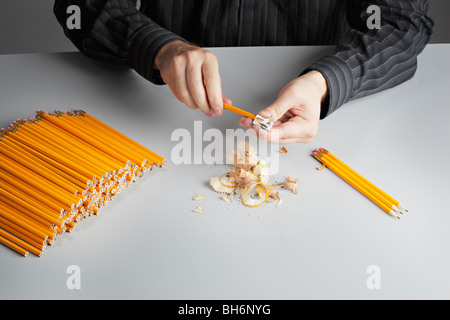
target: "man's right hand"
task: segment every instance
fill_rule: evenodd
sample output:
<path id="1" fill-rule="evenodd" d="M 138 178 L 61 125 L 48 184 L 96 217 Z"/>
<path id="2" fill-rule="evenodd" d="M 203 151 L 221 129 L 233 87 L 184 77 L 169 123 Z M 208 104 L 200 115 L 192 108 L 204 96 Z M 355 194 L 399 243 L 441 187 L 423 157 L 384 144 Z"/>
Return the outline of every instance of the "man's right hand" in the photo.
<path id="1" fill-rule="evenodd" d="M 160 50 L 155 59 L 155 66 L 159 71 L 164 82 L 169 86 L 175 97 L 192 109 L 199 109 L 204 113 L 210 117 L 218 116 L 222 115 L 223 109 L 223 102 L 232 104 L 230 100 L 223 96 L 219 71 L 218 61 L 215 55 L 205 49 L 177 40 L 167 44 Z"/>

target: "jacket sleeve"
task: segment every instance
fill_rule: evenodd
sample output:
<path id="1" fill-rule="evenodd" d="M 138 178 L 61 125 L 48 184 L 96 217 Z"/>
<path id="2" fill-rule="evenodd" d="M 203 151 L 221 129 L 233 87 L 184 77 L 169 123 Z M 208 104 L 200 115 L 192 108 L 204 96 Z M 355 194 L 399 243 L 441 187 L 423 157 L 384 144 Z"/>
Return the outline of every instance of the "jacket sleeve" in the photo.
<path id="1" fill-rule="evenodd" d="M 136 7 L 136 0 L 55 0 L 54 7 L 54 14 L 63 28 L 65 35 L 72 41 L 79 51 L 89 57 L 117 64 L 127 65 L 136 71 L 145 78 L 156 84 L 163 84 L 159 71 L 154 68 L 154 60 L 159 50 L 168 42 L 182 38 L 163 28 L 139 11 Z M 80 9 L 81 17 L 81 24 L 79 29 L 70 29 L 66 22 L 72 13 L 68 8 L 72 5 L 76 5 Z"/>
<path id="2" fill-rule="evenodd" d="M 347 30 L 342 33 L 341 38 L 333 53 L 320 59 L 303 72 L 316 70 L 322 73 L 327 81 L 329 93 L 322 105 L 321 119 L 325 118 L 345 103 L 351 100 L 367 96 L 398 85 L 412 78 L 417 70 L 417 57 L 423 50 L 433 33 L 434 23 L 427 14 L 428 0 L 387 0 L 367 1 L 353 0 L 346 2 L 345 14 L 347 22 Z M 369 6 L 375 4 L 380 8 L 381 22 L 379 28 L 369 29 L 367 25 L 367 20 L 371 15 L 367 10 Z"/>

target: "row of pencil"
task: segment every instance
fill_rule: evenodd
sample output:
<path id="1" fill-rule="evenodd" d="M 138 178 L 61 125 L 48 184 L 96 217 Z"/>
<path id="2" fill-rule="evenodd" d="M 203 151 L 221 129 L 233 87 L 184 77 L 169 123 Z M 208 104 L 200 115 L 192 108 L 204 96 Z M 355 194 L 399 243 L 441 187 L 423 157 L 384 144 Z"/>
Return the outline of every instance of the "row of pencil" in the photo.
<path id="1" fill-rule="evenodd" d="M 60 235 L 66 232 L 72 232 L 77 226 L 78 222 L 87 217 L 99 214 L 101 208 L 148 171 L 164 164 L 164 158 L 97 119 L 84 111 L 48 113 L 38 110 L 34 118 L 23 120 L 18 119 L 7 128 L 0 131 L 0 242 L 24 256 L 30 253 L 40 257 L 48 245 L 53 245 Z"/>
<path id="2" fill-rule="evenodd" d="M 400 219 L 398 215 L 408 211 L 401 203 L 372 183 L 346 164 L 332 153 L 323 148 L 318 148 L 313 152 L 313 156 L 318 160 L 324 164 L 319 170 L 323 169 L 327 167 L 374 203 L 392 217 Z"/>

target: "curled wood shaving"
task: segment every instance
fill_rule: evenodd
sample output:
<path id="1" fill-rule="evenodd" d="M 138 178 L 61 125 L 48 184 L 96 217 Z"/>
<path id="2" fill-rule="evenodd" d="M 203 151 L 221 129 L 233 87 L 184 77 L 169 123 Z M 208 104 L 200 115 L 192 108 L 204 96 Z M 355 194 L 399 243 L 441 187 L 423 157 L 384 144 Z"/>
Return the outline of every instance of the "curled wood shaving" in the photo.
<path id="1" fill-rule="evenodd" d="M 202 207 L 201 205 L 196 208 L 197 209 L 192 210 L 193 212 L 203 214 L 204 212 Z"/>
<path id="2" fill-rule="evenodd" d="M 279 194 L 278 190 L 277 192 L 272 192 L 270 193 L 270 197 L 276 200 L 280 200 Z"/>
<path id="3" fill-rule="evenodd" d="M 267 199 L 270 193 L 270 187 L 257 183 L 255 183 L 244 191 L 241 197 L 242 203 L 247 206 L 252 207 L 257 207 L 263 204 Z"/>
<path id="4" fill-rule="evenodd" d="M 267 165 L 263 161 L 259 161 L 254 165 L 246 167 L 238 163 L 226 174 L 219 176 L 213 177 L 209 180 L 211 186 L 217 193 L 228 194 L 222 197 L 226 201 L 231 202 L 233 194 L 239 194 L 244 205 L 251 206 L 258 206 L 265 202 L 270 194 L 270 188 L 267 184 L 269 178 Z M 256 160 L 249 152 L 248 157 Z"/>
<path id="5" fill-rule="evenodd" d="M 256 165 L 260 159 L 255 150 L 248 142 L 238 144 L 237 150 L 232 151 L 228 156 L 228 161 L 233 164 L 234 169 L 243 169 L 249 171 L 252 167 Z"/>
<path id="6" fill-rule="evenodd" d="M 272 199 L 277 202 L 277 207 L 284 201 L 281 199 L 280 198 L 278 190 L 277 192 L 272 191 L 269 196 Z"/>
<path id="7" fill-rule="evenodd" d="M 196 200 L 194 201 L 198 200 L 203 199 L 203 196 L 200 194 L 197 193 L 193 195 L 192 200 Z"/>
<path id="8" fill-rule="evenodd" d="M 288 176 L 284 182 L 283 180 L 283 186 L 295 194 L 297 194 L 297 183 L 298 179 L 296 178 L 291 177 L 293 176 Z"/>
<path id="9" fill-rule="evenodd" d="M 220 180 L 222 178 L 219 176 L 215 177 L 212 177 L 210 180 L 210 184 L 215 191 L 219 193 L 230 193 L 234 191 L 234 187 L 230 187 L 226 186 L 223 185 Z"/>
<path id="10" fill-rule="evenodd" d="M 232 151 L 228 156 L 228 159 L 233 166 L 227 173 L 219 176 L 211 177 L 210 184 L 215 192 L 223 194 L 222 199 L 227 202 L 233 202 L 234 195 L 238 195 L 243 204 L 250 207 L 257 207 L 263 204 L 269 199 L 272 201 L 277 201 L 277 207 L 282 203 L 279 192 L 275 190 L 283 186 L 297 195 L 297 179 L 290 176 L 281 184 L 277 185 L 270 185 L 270 166 L 256 154 L 255 149 L 247 143 L 241 143 L 236 150 Z M 286 153 L 288 151 L 283 147 Z"/>

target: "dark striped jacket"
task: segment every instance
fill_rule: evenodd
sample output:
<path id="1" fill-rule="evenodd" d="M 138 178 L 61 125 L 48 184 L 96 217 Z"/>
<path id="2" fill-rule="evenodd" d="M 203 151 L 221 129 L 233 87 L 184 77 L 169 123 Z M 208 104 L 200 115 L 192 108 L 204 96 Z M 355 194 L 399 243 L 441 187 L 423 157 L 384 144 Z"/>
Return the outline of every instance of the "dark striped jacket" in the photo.
<path id="1" fill-rule="evenodd" d="M 413 77 L 417 67 L 417 56 L 424 48 L 432 35 L 434 24 L 428 14 L 428 0 L 422 0 L 209 0 L 55 0 L 54 12 L 66 34 L 81 52 L 88 56 L 118 64 L 128 65 L 154 84 L 164 84 L 158 71 L 154 69 L 154 59 L 159 49 L 166 43 L 175 39 L 183 39 L 203 47 L 244 46 L 336 45 L 333 53 L 320 59 L 306 70 L 299 70 L 299 74 L 311 70 L 319 70 L 328 81 L 329 94 L 322 107 L 322 119 L 348 101 L 391 88 Z M 81 29 L 67 29 L 66 22 L 68 16 L 67 9 L 69 5 L 77 5 L 81 10 Z M 371 29 L 367 28 L 367 20 L 371 14 L 366 11 L 370 5 L 377 5 L 381 11 L 381 29 Z"/>

